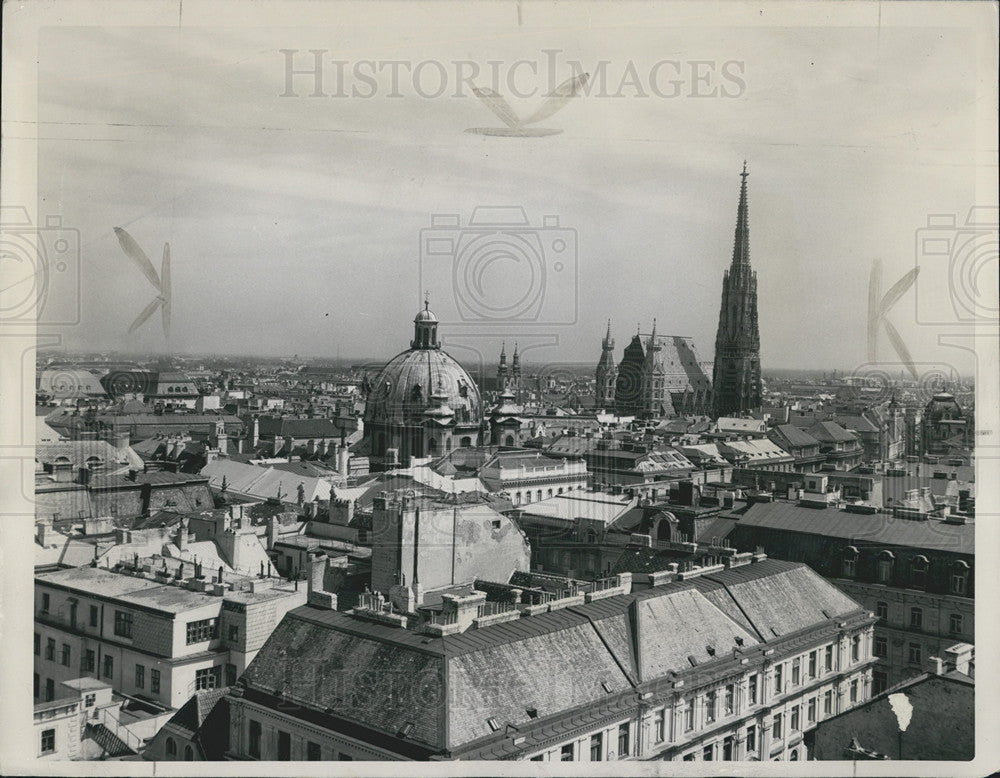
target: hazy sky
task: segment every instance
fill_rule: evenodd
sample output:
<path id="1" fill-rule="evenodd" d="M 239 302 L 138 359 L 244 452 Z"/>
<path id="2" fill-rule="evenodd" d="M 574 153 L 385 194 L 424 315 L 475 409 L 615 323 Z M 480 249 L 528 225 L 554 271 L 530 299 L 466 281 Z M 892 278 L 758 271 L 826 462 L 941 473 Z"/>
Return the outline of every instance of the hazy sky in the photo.
<path id="1" fill-rule="evenodd" d="M 903 27 L 874 4 L 837 17 L 839 6 L 825 5 L 826 27 L 789 12 L 785 23 L 746 12 L 727 25 L 644 5 L 631 16 L 585 5 L 383 5 L 365 17 L 338 12 L 338 4 L 313 4 L 311 20 L 289 12 L 267 26 L 227 27 L 218 20 L 184 18 L 182 27 L 81 27 L 44 30 L 39 47 L 39 213 L 58 213 L 81 234 L 81 325 L 61 331 L 70 348 L 164 349 L 159 313 L 130 336 L 127 327 L 156 292 L 122 253 L 112 228 L 121 225 L 145 248 L 158 270 L 164 241 L 172 246 L 172 347 L 178 351 L 387 357 L 407 347 L 421 296 L 421 261 L 433 310 L 446 317 L 456 310 L 454 260 L 446 255 L 421 258 L 421 230 L 431 226 L 431 214 L 457 214 L 465 226 L 475 206 L 522 205 L 532 226 L 553 215 L 567 232 L 537 231 L 544 255 L 559 236 L 566 239 L 561 275 L 554 281 L 550 253 L 537 321 L 465 328 L 442 326 L 444 341 L 464 360 L 478 347 L 492 361 L 502 339 L 520 341 L 530 361 L 596 360 L 608 317 L 621 350 L 637 327 L 694 337 L 704 359 L 712 356 L 723 271 L 730 261 L 742 162 L 748 160 L 752 266 L 757 270 L 763 366 L 848 369 L 865 363 L 869 275 L 875 259 L 883 263 L 883 291 L 915 265 L 916 232 L 931 214 L 957 213 L 960 225 L 976 199 L 976 165 L 996 165 L 992 70 L 984 66 L 991 43 L 967 25 Z M 496 137 L 464 132 L 466 128 L 504 126 L 459 78 L 476 62 L 478 86 L 495 86 L 522 118 L 543 104 L 552 61 L 556 85 L 575 74 L 570 61 L 595 74 L 590 91 L 537 125 L 564 131 L 547 137 Z M 945 299 L 947 261 L 938 258 L 888 315 L 918 362 L 972 366 L 965 353 L 936 344 L 943 327 L 930 324 L 916 306 Z M 530 285 L 524 264 L 498 262 L 481 268 L 493 298 Z M 295 49 L 294 68 L 312 68 L 310 49 L 324 50 L 322 98 L 311 75 L 293 76 L 294 96 L 286 96 L 286 54 Z M 877 358 L 891 364 L 897 359 L 883 332 Z M 340 96 L 336 60 L 345 62 Z M 461 228 L 433 232 L 458 239 Z"/>

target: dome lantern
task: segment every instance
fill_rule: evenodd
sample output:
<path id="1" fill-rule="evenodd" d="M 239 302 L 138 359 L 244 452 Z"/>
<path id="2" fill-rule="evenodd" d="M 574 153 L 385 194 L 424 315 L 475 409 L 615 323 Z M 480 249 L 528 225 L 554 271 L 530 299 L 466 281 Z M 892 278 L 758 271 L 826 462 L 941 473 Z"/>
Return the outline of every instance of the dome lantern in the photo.
<path id="1" fill-rule="evenodd" d="M 437 338 L 437 331 L 438 319 L 429 309 L 429 299 L 425 295 L 424 308 L 418 312 L 414 319 L 414 337 L 411 343 L 411 349 L 440 349 L 440 344 Z"/>

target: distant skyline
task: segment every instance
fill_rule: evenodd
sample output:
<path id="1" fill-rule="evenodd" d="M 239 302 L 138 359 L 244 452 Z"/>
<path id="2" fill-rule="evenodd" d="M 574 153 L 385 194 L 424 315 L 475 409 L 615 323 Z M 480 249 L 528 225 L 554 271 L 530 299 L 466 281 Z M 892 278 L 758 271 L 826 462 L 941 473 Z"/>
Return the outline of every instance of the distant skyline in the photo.
<path id="1" fill-rule="evenodd" d="M 790 29 L 744 16 L 730 27 L 677 26 L 652 11 L 629 20 L 598 12 L 586 22 L 529 3 L 476 15 L 453 6 L 444 20 L 401 5 L 387 27 L 351 14 L 308 28 L 54 28 L 43 31 L 39 72 L 39 214 L 55 213 L 81 234 L 81 323 L 56 329 L 67 348 L 318 356 L 361 360 L 387 358 L 407 347 L 422 298 L 421 235 L 436 214 L 457 214 L 465 226 L 475 206 L 522 205 L 532 226 L 558 215 L 559 227 L 576 232 L 576 280 L 546 294 L 569 311 L 569 288 L 579 311 L 574 324 L 499 326 L 471 337 L 446 322 L 440 329 L 445 346 L 461 361 L 495 362 L 502 341 L 518 340 L 529 363 L 596 362 L 609 317 L 619 354 L 637 328 L 693 337 L 703 361 L 712 359 L 723 273 L 731 260 L 741 165 L 749 161 L 750 259 L 758 275 L 762 367 L 849 370 L 868 363 L 867 308 L 872 264 L 881 261 L 885 289 L 915 266 L 915 236 L 930 214 L 957 213 L 959 225 L 976 199 L 976 165 L 982 118 L 972 52 L 983 40 L 960 26 L 903 27 L 893 9 L 873 6 L 854 17 L 857 26 Z M 402 78 L 395 97 L 385 69 L 374 77 L 373 97 L 308 97 L 316 77 L 293 73 L 288 97 L 288 50 L 295 70 L 309 70 L 312 49 L 323 50 L 323 91 L 329 95 L 344 72 L 349 90 L 368 83 L 355 74 L 358 62 L 444 62 L 449 80 L 454 62 L 500 63 L 535 62 L 518 77 L 537 94 L 519 100 L 502 78 L 500 88 L 522 117 L 538 107 L 550 64 L 558 84 L 579 62 L 617 86 L 632 67 L 640 82 L 613 98 L 598 91 L 571 100 L 543 124 L 563 132 L 546 137 L 493 137 L 464 131 L 499 122 L 473 94 L 421 96 L 412 78 Z M 903 296 L 889 316 L 918 364 L 974 372 L 969 353 L 937 343 L 943 328 L 915 322 L 919 295 L 943 294 L 939 277 Z M 168 345 L 157 313 L 130 336 L 126 330 L 156 292 L 118 246 L 112 227 L 125 227 L 158 266 L 164 241 L 171 243 L 173 331 Z M 650 93 L 649 72 L 661 61 L 679 62 L 680 95 L 665 99 Z M 429 291 L 432 310 L 455 308 L 448 258 Z M 882 332 L 876 361 L 892 363 L 899 358 Z M 487 275 L 486 283 L 518 282 L 509 269 Z M 612 35 L 615 23 L 629 25 L 627 37 Z M 703 85 L 716 97 L 694 97 Z"/>

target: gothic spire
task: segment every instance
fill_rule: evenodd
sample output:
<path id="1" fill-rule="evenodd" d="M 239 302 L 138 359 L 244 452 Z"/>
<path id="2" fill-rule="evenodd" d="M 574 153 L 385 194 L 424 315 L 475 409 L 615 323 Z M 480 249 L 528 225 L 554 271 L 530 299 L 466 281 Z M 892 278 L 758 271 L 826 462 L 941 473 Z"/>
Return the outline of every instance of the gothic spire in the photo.
<path id="1" fill-rule="evenodd" d="M 749 267 L 750 262 L 749 253 L 749 234 L 747 188 L 747 178 L 746 161 L 744 161 L 743 170 L 741 174 L 741 187 L 736 228 L 735 233 L 732 267 L 733 271 L 741 267 Z"/>

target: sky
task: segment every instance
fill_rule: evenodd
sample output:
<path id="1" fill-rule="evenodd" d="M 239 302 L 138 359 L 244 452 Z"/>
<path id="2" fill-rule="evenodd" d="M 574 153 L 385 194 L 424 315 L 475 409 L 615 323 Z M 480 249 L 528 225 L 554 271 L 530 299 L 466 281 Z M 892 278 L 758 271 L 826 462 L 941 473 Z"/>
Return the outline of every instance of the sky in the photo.
<path id="1" fill-rule="evenodd" d="M 961 231 L 970 207 L 982 203 L 976 176 L 996 166 L 994 70 L 985 67 L 991 43 L 967 21 L 922 11 L 915 23 L 878 4 L 771 19 L 747 6 L 726 20 L 682 6 L 619 6 L 618 13 L 586 4 L 383 4 L 378 14 L 326 3 L 264 23 L 253 16 L 200 17 L 188 3 L 161 26 L 50 27 L 39 37 L 38 212 L 57 215 L 79 235 L 79 295 L 53 290 L 51 307 L 79 305 L 79 323 L 57 328 L 67 348 L 381 358 L 406 349 L 426 290 L 446 347 L 462 360 L 493 362 L 502 341 L 517 343 L 528 362 L 595 361 L 609 318 L 619 354 L 637 328 L 693 337 L 703 359 L 712 359 L 723 272 L 730 263 L 742 164 L 747 160 L 751 262 L 758 275 L 762 364 L 766 368 L 855 368 L 869 363 L 868 312 L 872 266 L 880 262 L 883 292 L 919 264 L 918 280 L 886 315 L 920 368 L 971 371 L 971 354 L 938 343 L 939 335 L 964 330 L 949 301 L 951 254 L 984 235 L 988 254 L 958 275 L 986 290 L 996 283 L 996 226 Z M 523 119 L 544 103 L 550 90 L 581 71 L 592 73 L 588 91 L 533 126 L 562 131 L 542 137 L 503 137 L 465 130 L 505 126 L 470 89 L 492 86 Z M 114 227 L 127 229 L 158 268 L 165 241 L 171 252 L 171 336 L 167 342 L 158 312 L 131 335 L 128 327 L 157 291 L 120 248 Z M 529 224 L 470 229 L 476 206 L 520 206 Z M 958 228 L 936 227 L 932 237 L 950 239 L 943 256 L 922 255 L 928 215 L 956 214 Z M 879 327 L 874 361 L 898 369 L 899 355 Z M 322 76 L 286 73 L 313 67 L 312 50 L 321 50 Z"/>

